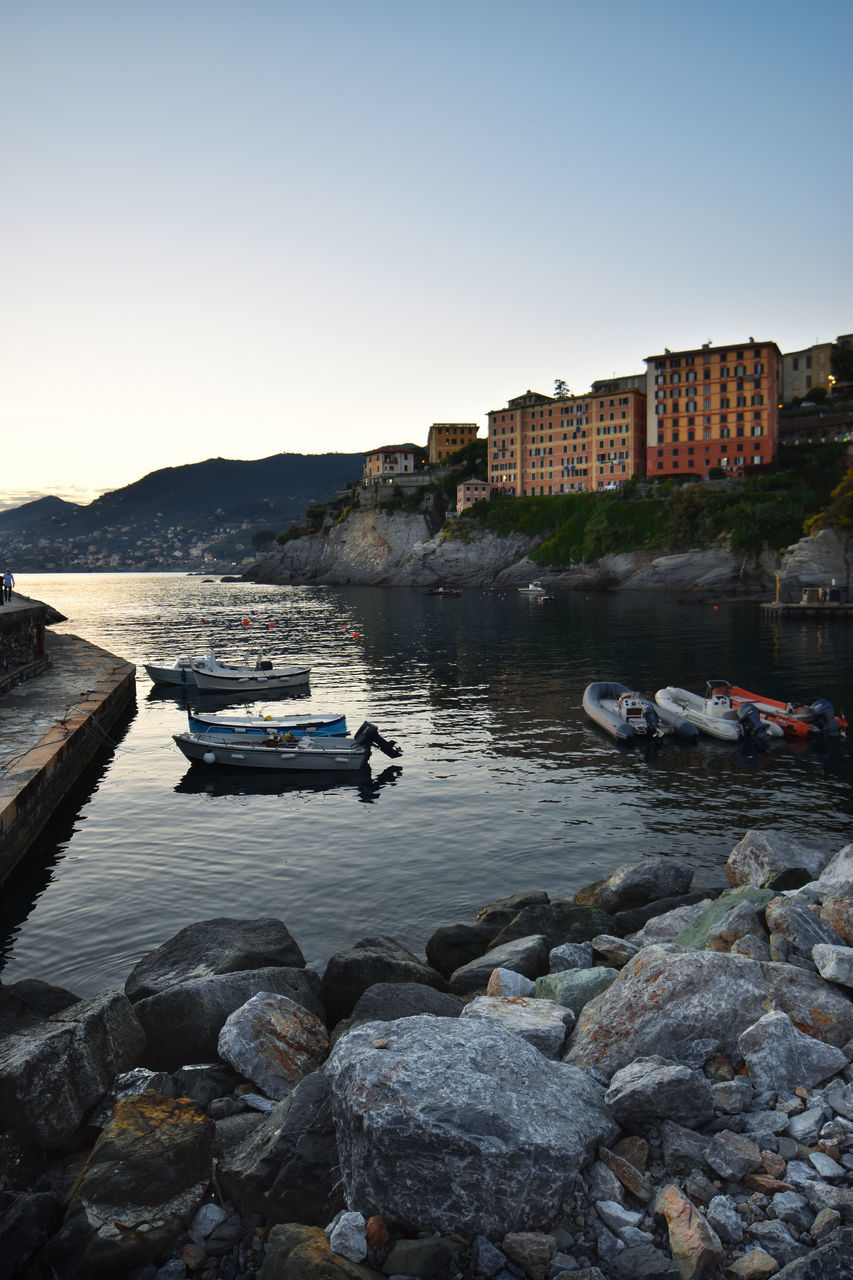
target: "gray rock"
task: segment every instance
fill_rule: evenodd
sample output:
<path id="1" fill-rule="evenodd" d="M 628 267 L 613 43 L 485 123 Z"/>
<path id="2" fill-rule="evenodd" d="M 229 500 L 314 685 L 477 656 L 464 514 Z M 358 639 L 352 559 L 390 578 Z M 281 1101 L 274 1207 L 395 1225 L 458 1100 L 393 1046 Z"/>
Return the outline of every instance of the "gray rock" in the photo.
<path id="1" fill-rule="evenodd" d="M 729 1181 L 741 1181 L 749 1174 L 757 1171 L 763 1166 L 758 1144 L 748 1138 L 727 1129 L 714 1135 L 709 1144 L 705 1156 L 706 1163 L 721 1177 Z"/>
<path id="2" fill-rule="evenodd" d="M 757 934 L 747 934 L 733 941 L 731 948 L 732 953 L 743 955 L 758 961 L 768 961 L 772 959 L 768 938 Z"/>
<path id="3" fill-rule="evenodd" d="M 68 1139 L 81 1125 L 84 1118 L 106 1094 L 115 1076 L 139 1064 L 145 1043 L 144 1033 L 129 1001 L 120 991 L 107 991 L 54 1013 L 21 1033 L 10 1035 L 0 1042 L 0 1129 L 17 1131 L 43 1148 L 55 1147 Z"/>
<path id="4" fill-rule="evenodd" d="M 638 1059 L 614 1073 L 604 1100 L 621 1126 L 632 1130 L 647 1128 L 666 1119 L 697 1128 L 712 1118 L 714 1113 L 710 1087 L 707 1080 L 701 1073 L 680 1064 L 673 1064 L 658 1055 Z"/>
<path id="5" fill-rule="evenodd" d="M 534 990 L 536 997 L 551 1000 L 567 1008 L 577 1017 L 586 1004 L 606 990 L 618 976 L 618 970 L 603 966 L 588 969 L 573 969 L 545 975 L 536 979 Z"/>
<path id="6" fill-rule="evenodd" d="M 458 1017 L 465 1003 L 461 998 L 420 983 L 376 983 L 359 998 L 349 1018 L 338 1023 L 334 1030 L 332 1038 L 333 1043 L 352 1026 L 362 1021 L 392 1021 L 402 1017 L 413 1016 L 424 1013 L 447 1017 Z"/>
<path id="7" fill-rule="evenodd" d="M 751 902 L 745 901 L 738 904 L 729 911 L 714 925 L 708 931 L 705 945 L 709 950 L 730 951 L 739 939 L 750 935 L 761 936 L 762 926 L 754 906 Z"/>
<path id="8" fill-rule="evenodd" d="M 8 1195 L 0 1192 L 0 1275 L 6 1280 L 14 1275 L 19 1276 L 26 1274 L 26 1264 L 48 1239 L 60 1224 L 63 1208 L 60 1197 L 46 1192 L 28 1192 Z"/>
<path id="9" fill-rule="evenodd" d="M 447 978 L 457 969 L 484 954 L 487 948 L 500 931 L 527 905 L 546 904 L 550 901 L 546 892 L 539 891 L 514 895 L 488 905 L 482 909 L 475 920 L 459 922 L 449 926 L 442 926 L 431 936 L 426 945 L 426 956 L 430 965 Z"/>
<path id="10" fill-rule="evenodd" d="M 853 1251 L 853 1228 L 842 1228 L 835 1232 L 828 1242 L 809 1252 L 802 1257 L 789 1263 L 776 1273 L 774 1280 L 849 1280 L 850 1272 L 850 1258 Z"/>
<path id="11" fill-rule="evenodd" d="M 696 901 L 680 905 L 653 917 L 639 930 L 629 935 L 629 940 L 641 947 L 670 943 L 688 927 L 704 917 L 713 905 L 712 898 L 699 897 Z"/>
<path id="12" fill-rule="evenodd" d="M 844 1084 L 840 1080 L 831 1082 L 825 1089 L 823 1095 L 826 1103 L 837 1116 L 841 1116 L 848 1120 L 853 1122 L 853 1084 L 848 1083 Z"/>
<path id="13" fill-rule="evenodd" d="M 593 947 L 591 941 L 573 943 L 564 943 L 551 949 L 549 956 L 549 972 L 559 972 L 571 969 L 585 969 L 593 967 Z"/>
<path id="14" fill-rule="evenodd" d="M 603 1091 L 582 1073 L 544 1057 L 518 1037 L 484 1024 L 423 1016 L 388 1024 L 362 1024 L 337 1044 L 323 1070 L 331 1081 L 333 1108 L 346 1200 L 351 1208 L 378 1214 L 408 1230 L 480 1232 L 491 1237 L 508 1230 L 541 1230 L 551 1223 L 580 1171 L 601 1141 L 609 1141 L 618 1131 L 603 1105 Z M 431 1177 L 423 1179 L 424 1159 L 430 1161 Z M 378 1035 L 388 1044 L 384 1049 L 372 1047 Z"/>
<path id="15" fill-rule="evenodd" d="M 303 1079 L 288 1097 L 257 1123 L 240 1146 L 227 1151 L 218 1168 L 218 1177 L 225 1192 L 243 1215 L 259 1214 L 277 1223 L 296 1221 L 316 1226 L 325 1225 L 344 1205 L 329 1092 L 329 1082 L 322 1070 Z"/>
<path id="16" fill-rule="evenodd" d="M 776 1217 L 794 1227 L 796 1231 L 801 1232 L 809 1230 L 815 1216 L 805 1196 L 795 1191 L 776 1192 L 771 1199 L 771 1208 Z"/>
<path id="17" fill-rule="evenodd" d="M 743 1238 L 744 1230 L 744 1220 L 737 1212 L 732 1198 L 725 1195 L 716 1195 L 707 1206 L 706 1217 L 709 1224 L 724 1244 L 730 1248 L 739 1244 Z"/>
<path id="18" fill-rule="evenodd" d="M 574 1024 L 575 1018 L 571 1010 L 546 999 L 521 999 L 510 997 L 481 996 L 473 999 L 463 1009 L 462 1018 L 486 1021 L 501 1026 L 508 1031 L 521 1037 L 549 1058 L 559 1059 L 569 1032 Z"/>
<path id="19" fill-rule="evenodd" d="M 226 973 L 198 979 L 165 989 L 157 994 L 138 1001 L 134 1010 L 145 1031 L 147 1039 L 146 1061 L 150 1066 L 172 1071 L 186 1064 L 216 1059 L 219 1034 L 228 1016 L 261 990 L 288 996 L 322 1020 L 325 1010 L 319 997 L 317 976 L 311 969 L 278 967 Z"/>
<path id="20" fill-rule="evenodd" d="M 849 843 L 831 857 L 821 871 L 818 880 L 819 886 L 823 892 L 828 888 L 835 890 L 849 889 L 853 883 L 853 843 Z"/>
<path id="21" fill-rule="evenodd" d="M 738 1039 L 738 1048 L 746 1062 L 753 1087 L 760 1091 L 767 1090 L 790 1092 L 798 1085 L 811 1087 L 836 1074 L 847 1066 L 846 1056 L 841 1049 L 816 1039 L 797 1029 L 786 1012 L 777 1011 L 766 1014 L 742 1032 Z"/>
<path id="22" fill-rule="evenodd" d="M 820 975 L 827 980 L 842 984 L 848 987 L 853 987 L 853 947 L 820 943 L 813 946 L 811 954 Z"/>
<path id="23" fill-rule="evenodd" d="M 351 1014 L 359 998 L 371 987 L 378 983 L 420 983 L 441 991 L 447 991 L 446 981 L 440 973 L 391 937 L 377 935 L 360 940 L 351 947 L 333 954 L 328 961 L 322 978 L 320 994 L 325 1007 L 329 1025 L 333 1026 Z"/>
<path id="24" fill-rule="evenodd" d="M 597 934 L 611 931 L 612 920 L 609 914 L 596 908 L 583 906 L 569 900 L 562 899 L 543 904 L 532 904 L 524 907 L 496 936 L 490 945 L 490 950 L 515 940 L 536 934 L 544 935 L 548 951 L 567 942 L 580 942 L 590 940 Z"/>
<path id="25" fill-rule="evenodd" d="M 711 1085 L 711 1093 L 714 1109 L 727 1115 L 736 1115 L 748 1110 L 755 1091 L 749 1082 L 740 1075 L 731 1081 L 722 1081 Z"/>
<path id="26" fill-rule="evenodd" d="M 144 1092 L 154 1091 L 166 1097 L 190 1096 L 176 1087 L 171 1075 L 164 1072 L 155 1072 L 143 1067 L 138 1067 L 117 1075 L 107 1093 L 87 1119 L 87 1124 L 96 1128 L 103 1128 L 110 1116 L 116 1101 L 120 1098 L 137 1096 Z"/>
<path id="27" fill-rule="evenodd" d="M 459 1241 L 445 1238 L 432 1238 L 423 1237 L 416 1239 L 401 1239 L 394 1243 L 383 1266 L 385 1275 L 414 1277 L 418 1280 L 447 1280 L 458 1270 L 458 1259 L 463 1247 Z"/>
<path id="28" fill-rule="evenodd" d="M 625 1202 L 625 1190 L 614 1172 L 600 1159 L 595 1159 L 587 1171 L 585 1179 L 588 1198 L 594 1202 L 599 1200 L 608 1201 L 614 1201 L 621 1204 Z"/>
<path id="29" fill-rule="evenodd" d="M 776 895 L 772 890 L 747 885 L 737 887 L 720 895 L 706 907 L 702 914 L 675 935 L 673 941 L 683 947 L 706 948 L 709 937 L 722 921 L 729 917 L 731 912 L 741 908 L 745 905 L 751 905 L 755 911 L 757 916 Z"/>
<path id="30" fill-rule="evenodd" d="M 847 1172 L 843 1166 L 822 1151 L 814 1151 L 809 1153 L 809 1161 L 817 1172 L 821 1180 L 827 1180 L 845 1177 Z"/>
<path id="31" fill-rule="evenodd" d="M 264 1121 L 264 1115 L 248 1108 L 235 1113 L 231 1113 L 216 1117 L 211 1116 L 215 1121 L 215 1132 L 213 1146 L 214 1156 L 221 1162 L 245 1142 L 248 1138 Z"/>
<path id="32" fill-rule="evenodd" d="M 134 1002 L 154 995 L 168 988 L 215 975 L 278 966 L 301 968 L 306 964 L 302 952 L 282 922 L 272 918 L 249 919 L 217 918 L 192 924 L 146 955 L 135 965 L 125 984 L 125 994 Z"/>
<path id="33" fill-rule="evenodd" d="M 534 981 L 512 970 L 499 968 L 492 971 L 486 989 L 486 996 L 513 998 L 526 998 L 535 996 L 535 986 Z"/>
<path id="34" fill-rule="evenodd" d="M 828 855 L 806 845 L 778 831 L 770 829 L 758 830 L 748 830 L 732 850 L 726 864 L 726 871 L 731 886 L 747 884 L 758 886 L 766 886 L 781 873 L 797 869 L 806 872 L 811 877 L 817 877 L 828 861 Z"/>
<path id="35" fill-rule="evenodd" d="M 663 898 L 688 893 L 694 870 L 686 864 L 670 858 L 654 858 L 640 862 L 623 864 L 603 880 L 581 890 L 575 896 L 575 901 L 579 904 L 598 907 L 612 915 L 616 912 L 640 907 Z"/>
<path id="36" fill-rule="evenodd" d="M 288 1094 L 299 1080 L 319 1067 L 328 1053 L 329 1039 L 324 1023 L 314 1015 L 286 996 L 264 991 L 254 996 L 228 1016 L 218 1037 L 218 1054 L 243 1076 L 254 1083 L 269 1098 L 280 1100 Z"/>
<path id="37" fill-rule="evenodd" d="M 600 934 L 593 939 L 592 946 L 597 956 L 601 957 L 606 965 L 615 969 L 621 969 L 637 952 L 639 948 L 636 944 L 614 935 Z"/>
<path id="38" fill-rule="evenodd" d="M 207 1108 L 215 1100 L 224 1100 L 240 1082 L 232 1069 L 221 1062 L 184 1065 L 171 1075 L 172 1096 L 189 1098 L 203 1108 Z"/>
<path id="39" fill-rule="evenodd" d="M 768 1004 L 789 1014 L 793 1021 L 834 1045 L 845 1045 L 853 1032 L 853 1004 L 842 994 L 816 976 L 786 965 L 761 963 L 730 954 L 652 946 L 644 948 L 621 972 L 610 988 L 583 1008 L 572 1036 L 568 1062 L 607 1077 L 636 1058 L 655 1054 L 680 1059 L 695 1040 L 709 1038 L 719 1043 L 719 1051 L 729 1057 L 738 1052 L 738 1036 L 764 1014 Z"/>
<path id="40" fill-rule="evenodd" d="M 491 1279 L 506 1266 L 506 1256 L 481 1233 L 475 1237 L 472 1247 L 472 1263 L 474 1270 L 477 1274 Z"/>
<path id="41" fill-rule="evenodd" d="M 339 1212 L 326 1231 L 330 1247 L 332 1251 L 354 1263 L 361 1263 L 367 1257 L 366 1220 L 361 1213 L 344 1210 Z"/>
<path id="42" fill-rule="evenodd" d="M 747 1235 L 783 1266 L 807 1255 L 808 1249 L 795 1240 L 785 1222 L 778 1220 L 751 1223 L 747 1228 Z"/>
<path id="43" fill-rule="evenodd" d="M 511 969 L 533 980 L 547 970 L 547 952 L 545 939 L 541 934 L 508 942 L 456 970 L 451 976 L 449 985 L 452 994 L 466 996 L 485 990 L 492 972 L 497 968 Z"/>
<path id="44" fill-rule="evenodd" d="M 637 1227 L 642 1220 L 643 1214 L 639 1212 L 630 1210 L 617 1201 L 609 1200 L 597 1200 L 594 1206 L 599 1217 L 611 1231 L 618 1235 L 627 1227 Z"/>
<path id="45" fill-rule="evenodd" d="M 687 1174 L 703 1165 L 710 1139 L 699 1134 L 673 1121 L 667 1120 L 660 1125 L 660 1133 L 663 1158 L 668 1172 L 674 1174 L 682 1173 Z"/>
<path id="46" fill-rule="evenodd" d="M 794 897 L 777 897 L 767 904 L 765 911 L 765 919 L 771 934 L 780 934 L 790 942 L 802 956 L 811 957 L 813 947 L 818 944 L 828 944 L 832 946 L 844 946 L 844 939 L 801 901 Z"/>
<path id="47" fill-rule="evenodd" d="M 682 1275 L 678 1267 L 671 1257 L 653 1245 L 644 1244 L 627 1248 L 611 1260 L 609 1267 L 610 1280 L 682 1280 Z"/>
<path id="48" fill-rule="evenodd" d="M 823 1106 L 810 1108 L 802 1113 L 792 1115 L 787 1122 L 786 1133 L 797 1142 L 808 1146 L 816 1142 L 825 1119 L 825 1112 Z"/>

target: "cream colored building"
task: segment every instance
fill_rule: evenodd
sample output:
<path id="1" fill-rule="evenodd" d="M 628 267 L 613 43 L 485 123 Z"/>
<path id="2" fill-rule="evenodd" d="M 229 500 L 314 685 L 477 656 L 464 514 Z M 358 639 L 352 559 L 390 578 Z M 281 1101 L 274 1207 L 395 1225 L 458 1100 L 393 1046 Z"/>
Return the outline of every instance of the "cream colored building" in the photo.
<path id="1" fill-rule="evenodd" d="M 821 343 L 796 352 L 782 353 L 782 403 L 787 404 L 794 398 L 808 399 L 810 390 L 820 387 L 829 391 L 830 385 L 832 343 Z"/>

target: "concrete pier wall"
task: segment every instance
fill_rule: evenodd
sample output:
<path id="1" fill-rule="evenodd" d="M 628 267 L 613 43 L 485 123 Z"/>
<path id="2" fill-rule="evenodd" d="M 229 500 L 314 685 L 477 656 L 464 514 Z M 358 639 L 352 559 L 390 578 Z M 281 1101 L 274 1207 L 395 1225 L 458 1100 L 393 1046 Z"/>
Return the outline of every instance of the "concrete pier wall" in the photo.
<path id="1" fill-rule="evenodd" d="M 134 712 L 136 701 L 135 666 L 73 635 L 60 635 L 43 631 L 43 671 L 0 692 L 0 883 L 6 879 L 23 858 L 93 758 L 114 740 Z M 0 619 L 0 632 L 14 625 L 11 613 Z"/>

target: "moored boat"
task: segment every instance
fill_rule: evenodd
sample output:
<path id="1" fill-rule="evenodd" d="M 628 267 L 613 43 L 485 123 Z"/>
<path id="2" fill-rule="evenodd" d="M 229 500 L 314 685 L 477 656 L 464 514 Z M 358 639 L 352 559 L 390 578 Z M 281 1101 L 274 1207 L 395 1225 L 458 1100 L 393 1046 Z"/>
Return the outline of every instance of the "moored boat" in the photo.
<path id="1" fill-rule="evenodd" d="M 655 701 L 659 708 L 673 715 L 679 715 L 702 732 L 720 739 L 734 742 L 744 740 L 760 741 L 782 736 L 782 728 L 763 717 L 751 703 L 746 702 L 737 707 L 733 706 L 730 682 L 723 680 L 714 680 L 707 682 L 704 696 L 671 685 L 656 691 Z"/>
<path id="2" fill-rule="evenodd" d="M 293 772 L 352 772 L 367 764 L 373 746 L 392 758 L 397 758 L 403 753 L 393 741 L 382 738 L 373 724 L 365 721 L 352 738 L 336 736 L 305 736 L 287 741 L 284 735 L 270 733 L 266 739 L 236 740 L 234 734 L 188 733 L 172 735 L 176 744 L 189 761 L 212 765 Z"/>
<path id="3" fill-rule="evenodd" d="M 196 685 L 200 692 L 212 691 L 234 693 L 274 693 L 308 683 L 310 674 L 310 665 L 294 665 L 275 667 L 272 662 L 259 656 L 253 665 L 247 661 L 241 666 L 230 666 L 216 661 L 211 653 L 204 664 L 196 664 L 193 669 Z"/>
<path id="4" fill-rule="evenodd" d="M 533 582 L 529 583 L 527 587 L 523 587 L 518 589 L 520 593 L 532 594 L 536 595 L 545 594 L 546 589 L 539 580 L 534 580 Z"/>
<path id="5" fill-rule="evenodd" d="M 686 742 L 695 742 L 698 736 L 698 729 L 679 714 L 666 711 L 641 694 L 618 682 L 602 681 L 589 684 L 584 691 L 582 705 L 588 716 L 618 741 L 627 742 L 642 738 L 648 741 L 671 735 Z"/>
<path id="6" fill-rule="evenodd" d="M 188 724 L 190 733 L 232 735 L 239 738 L 264 739 L 274 733 L 295 738 L 307 735 L 330 736 L 341 736 L 347 733 L 345 715 L 341 713 L 328 713 L 276 715 L 237 715 L 226 712 L 206 713 L 196 710 L 188 710 Z"/>
<path id="7" fill-rule="evenodd" d="M 436 595 L 450 597 L 456 597 L 461 596 L 462 592 L 458 589 L 440 586 L 429 588 L 426 594 L 431 595 Z"/>
<path id="8" fill-rule="evenodd" d="M 212 658 L 212 652 L 206 657 L 193 657 L 186 655 L 181 655 L 171 663 L 165 661 L 146 664 L 144 668 L 154 684 L 164 685 L 196 687 L 195 668 L 202 666 Z"/>
<path id="9" fill-rule="evenodd" d="M 731 691 L 732 702 L 736 706 L 748 701 L 757 708 L 760 714 L 777 723 L 788 736 L 811 737 L 819 734 L 836 735 L 846 733 L 848 725 L 845 717 L 836 715 L 832 704 L 825 698 L 819 698 L 810 704 L 794 701 L 786 702 L 751 693 L 740 687 L 732 686 Z"/>

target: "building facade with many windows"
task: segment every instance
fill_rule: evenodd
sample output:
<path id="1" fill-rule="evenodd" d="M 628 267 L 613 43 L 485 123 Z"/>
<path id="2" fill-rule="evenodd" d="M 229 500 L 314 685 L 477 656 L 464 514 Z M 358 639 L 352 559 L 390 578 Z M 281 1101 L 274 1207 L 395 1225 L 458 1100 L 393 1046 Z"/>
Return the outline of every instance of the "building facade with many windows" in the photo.
<path id="1" fill-rule="evenodd" d="M 477 423 L 453 422 L 455 423 L 434 423 L 430 426 L 428 436 L 428 455 L 430 464 L 435 465 L 445 461 L 450 455 L 466 445 L 476 438 L 479 427 Z"/>
<path id="2" fill-rule="evenodd" d="M 679 474 L 705 475 L 712 466 L 730 470 L 770 463 L 776 453 L 778 441 L 778 401 L 781 388 L 781 354 L 775 342 L 749 342 L 719 346 L 705 344 L 697 349 L 665 352 L 646 358 L 646 471 L 650 478 Z"/>
<path id="3" fill-rule="evenodd" d="M 646 393 L 635 387 L 624 387 L 608 392 L 555 398 L 530 391 L 509 401 L 505 408 L 489 412 L 488 475 L 492 486 L 520 496 L 588 491 L 614 487 L 645 471 Z"/>

